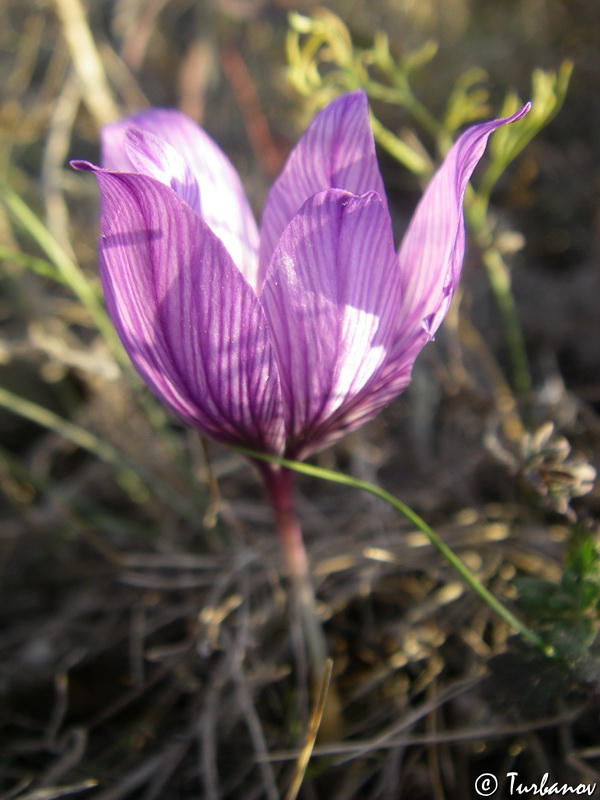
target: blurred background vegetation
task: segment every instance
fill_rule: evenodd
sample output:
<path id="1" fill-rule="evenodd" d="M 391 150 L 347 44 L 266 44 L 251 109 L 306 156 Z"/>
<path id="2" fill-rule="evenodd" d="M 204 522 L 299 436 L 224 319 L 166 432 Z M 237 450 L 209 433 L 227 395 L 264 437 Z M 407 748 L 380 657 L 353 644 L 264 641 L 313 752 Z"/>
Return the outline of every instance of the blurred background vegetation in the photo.
<path id="1" fill-rule="evenodd" d="M 298 94 L 289 79 L 290 11 L 312 18 L 316 4 L 277 0 L 0 0 L 0 259 L 0 799 L 77 796 L 100 798 L 291 798 L 303 773 L 298 758 L 311 701 L 298 679 L 294 651 L 295 621 L 290 616 L 269 514 L 257 477 L 241 457 L 201 441 L 166 415 L 133 375 L 104 315 L 96 273 L 97 193 L 93 179 L 68 169 L 68 158 L 98 159 L 99 126 L 145 105 L 177 106 L 202 124 L 238 167 L 258 217 L 271 181 L 314 110 L 315 96 Z M 419 535 L 376 499 L 307 478 L 299 481 L 298 501 L 346 724 L 343 742 L 319 742 L 299 793 L 302 798 L 471 798 L 476 775 L 517 770 L 525 783 L 539 781 L 544 772 L 571 784 L 600 780 L 597 626 L 600 581 L 597 530 L 599 495 L 590 478 L 600 450 L 600 7 L 596 0 L 341 0 L 326 5 L 345 23 L 357 48 L 370 49 L 378 31 L 386 32 L 392 57 L 403 60 L 433 39 L 439 45 L 431 60 L 411 73 L 412 91 L 438 120 L 462 76 L 473 67 L 491 118 L 498 113 L 509 90 L 529 98 L 534 68 L 557 71 L 567 58 L 575 65 L 563 109 L 512 164 L 495 190 L 488 225 L 507 267 L 531 375 L 531 389 L 516 393 L 505 326 L 472 237 L 459 299 L 437 339 L 421 354 L 410 390 L 367 427 L 316 458 L 316 462 L 377 482 L 420 511 L 486 585 L 542 632 L 550 631 L 563 656 L 558 664 L 528 650 L 466 589 Z M 380 160 L 399 237 L 422 191 L 420 181 L 382 148 Z M 422 155 L 437 159 L 435 138 L 402 108 L 374 102 L 379 122 Z"/>

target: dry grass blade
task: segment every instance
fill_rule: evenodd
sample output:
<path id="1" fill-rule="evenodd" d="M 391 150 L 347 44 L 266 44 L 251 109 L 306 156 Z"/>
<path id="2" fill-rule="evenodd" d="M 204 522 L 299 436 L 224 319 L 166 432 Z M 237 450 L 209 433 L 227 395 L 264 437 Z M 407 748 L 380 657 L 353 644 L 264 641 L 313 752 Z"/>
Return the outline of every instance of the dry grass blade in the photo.
<path id="1" fill-rule="evenodd" d="M 85 101 L 99 126 L 117 119 L 120 115 L 109 88 L 104 70 L 80 0 L 55 0 L 55 4 L 76 71 L 82 86 Z"/>
<path id="2" fill-rule="evenodd" d="M 55 800 L 95 788 L 98 782 L 94 780 L 87 780 L 82 783 L 59 787 L 36 790 L 25 795 L 21 795 L 17 800 Z M 2 800 L 7 797 L 5 795 Z"/>
<path id="3" fill-rule="evenodd" d="M 309 720 L 303 746 L 296 762 L 291 784 L 285 796 L 285 800 L 295 800 L 300 790 L 315 744 L 325 708 L 333 667 L 333 660 L 329 658 L 326 662 L 316 702 Z"/>
<path id="4" fill-rule="evenodd" d="M 81 86 L 74 71 L 70 69 L 56 101 L 51 117 L 49 133 L 47 138 L 42 166 L 42 183 L 46 208 L 48 229 L 69 257 L 76 260 L 69 237 L 69 215 L 62 189 L 62 165 L 68 157 L 71 143 L 73 126 L 81 100 Z"/>
<path id="5" fill-rule="evenodd" d="M 584 710 L 584 706 L 578 705 L 564 713 L 523 723 L 505 724 L 494 722 L 488 725 L 460 728 L 443 732 L 396 736 L 392 737 L 381 737 L 370 742 L 359 741 L 347 743 L 317 745 L 313 749 L 314 755 L 324 756 L 347 755 L 336 763 L 339 765 L 356 761 L 366 754 L 403 747 L 455 743 L 463 743 L 475 740 L 487 743 L 496 738 L 513 737 L 573 722 Z M 270 752 L 269 759 L 273 761 L 289 761 L 298 758 L 298 751 Z M 591 750 L 591 757 L 597 757 L 598 750 Z M 413 717 L 410 724 L 414 723 Z"/>

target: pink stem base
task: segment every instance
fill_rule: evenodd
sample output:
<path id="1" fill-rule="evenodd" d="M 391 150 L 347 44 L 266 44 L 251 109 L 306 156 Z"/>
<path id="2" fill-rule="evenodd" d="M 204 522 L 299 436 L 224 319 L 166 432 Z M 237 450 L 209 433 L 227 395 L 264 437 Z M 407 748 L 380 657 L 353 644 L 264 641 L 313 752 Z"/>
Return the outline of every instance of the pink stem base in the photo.
<path id="1" fill-rule="evenodd" d="M 309 661 L 312 684 L 316 694 L 320 693 L 321 685 L 326 673 L 327 647 L 321 623 L 316 613 L 316 602 L 310 574 L 308 560 L 300 526 L 295 512 L 293 492 L 293 474 L 290 470 L 272 465 L 260 465 L 274 513 L 276 530 L 278 534 L 295 601 L 298 608 L 304 641 Z M 334 683 L 330 683 L 322 713 L 319 735 L 320 741 L 333 741 L 341 739 L 344 730 L 340 698 Z"/>
<path id="2" fill-rule="evenodd" d="M 279 538 L 286 567 L 300 613 L 313 679 L 318 681 L 323 673 L 327 656 L 327 649 L 320 621 L 316 614 L 315 598 L 311 580 L 306 551 L 300 526 L 295 512 L 293 494 L 293 473 L 286 469 L 267 465 L 262 471 L 274 513 L 276 530 Z"/>

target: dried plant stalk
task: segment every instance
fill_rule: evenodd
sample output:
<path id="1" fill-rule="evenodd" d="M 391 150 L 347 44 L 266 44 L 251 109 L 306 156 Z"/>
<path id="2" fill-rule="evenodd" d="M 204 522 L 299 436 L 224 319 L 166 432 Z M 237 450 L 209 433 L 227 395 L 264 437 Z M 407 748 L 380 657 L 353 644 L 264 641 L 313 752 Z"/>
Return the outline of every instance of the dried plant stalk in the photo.
<path id="1" fill-rule="evenodd" d="M 120 114 L 109 87 L 104 68 L 95 45 L 81 0 L 54 0 L 58 16 L 61 22 L 65 39 L 69 48 L 75 69 L 81 84 L 85 102 L 99 126 L 118 119 Z"/>

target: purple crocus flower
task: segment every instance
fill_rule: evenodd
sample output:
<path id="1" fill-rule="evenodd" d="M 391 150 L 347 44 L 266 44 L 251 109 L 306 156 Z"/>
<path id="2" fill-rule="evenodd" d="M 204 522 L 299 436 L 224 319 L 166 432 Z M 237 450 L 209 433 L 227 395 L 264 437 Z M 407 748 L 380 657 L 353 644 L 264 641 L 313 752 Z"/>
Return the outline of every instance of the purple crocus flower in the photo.
<path id="1" fill-rule="evenodd" d="M 103 169 L 81 161 L 73 166 L 95 172 L 101 192 L 100 272 L 108 310 L 128 355 L 152 391 L 187 423 L 217 441 L 299 460 L 368 421 L 408 385 L 413 363 L 446 314 L 460 274 L 465 245 L 462 203 L 466 186 L 493 130 L 526 114 L 527 106 L 510 118 L 474 125 L 460 137 L 427 187 L 397 254 L 382 179 L 378 168 L 365 93 L 357 91 L 334 100 L 317 115 L 292 152 L 268 197 L 259 233 L 235 168 L 208 135 L 186 116 L 174 110 L 151 109 L 103 129 Z"/>
<path id="2" fill-rule="evenodd" d="M 407 387 L 415 358 L 443 320 L 460 276 L 465 245 L 462 203 L 467 183 L 485 148 L 489 135 L 499 126 L 523 116 L 527 106 L 512 117 L 473 126 L 458 139 L 427 188 L 397 254 L 394 249 L 391 221 L 376 158 L 365 93 L 358 91 L 336 99 L 318 115 L 297 144 L 269 194 L 259 233 L 236 171 L 215 143 L 193 122 L 177 111 L 153 109 L 103 129 L 103 168 L 79 161 L 73 166 L 95 172 L 101 192 L 100 272 L 109 314 L 134 365 L 154 393 L 187 423 L 217 441 L 272 455 L 300 459 L 362 425 Z M 300 613 L 314 679 L 320 680 L 327 647 L 316 615 L 307 557 L 293 503 L 292 472 L 259 461 L 274 512 L 276 528 Z"/>

